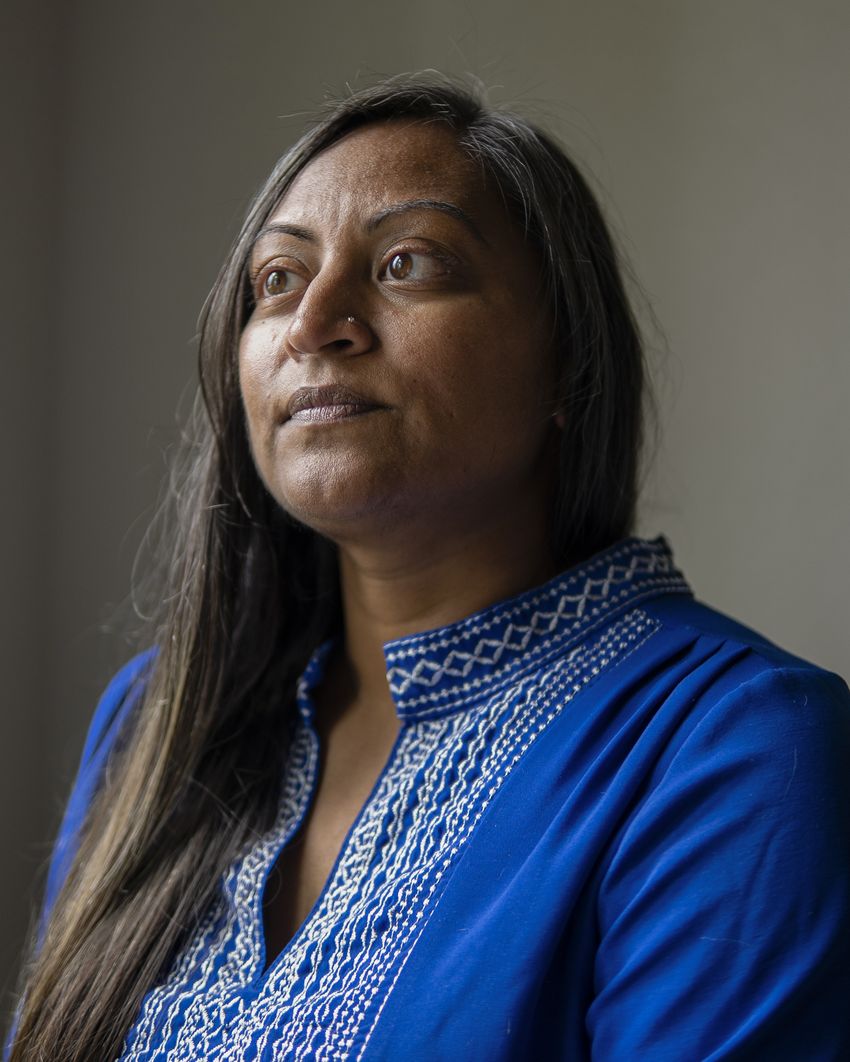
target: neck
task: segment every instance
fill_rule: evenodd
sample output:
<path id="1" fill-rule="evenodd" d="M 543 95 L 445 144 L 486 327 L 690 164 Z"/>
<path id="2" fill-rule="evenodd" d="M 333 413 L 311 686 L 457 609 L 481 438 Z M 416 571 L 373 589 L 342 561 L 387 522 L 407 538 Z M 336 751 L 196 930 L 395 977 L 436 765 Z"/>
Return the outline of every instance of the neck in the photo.
<path id="1" fill-rule="evenodd" d="M 404 544 L 391 551 L 385 541 L 379 549 L 340 545 L 339 558 L 344 637 L 329 674 L 328 687 L 338 691 L 346 690 L 349 709 L 373 718 L 379 717 L 389 726 L 398 722 L 387 683 L 383 645 L 390 640 L 453 623 L 479 610 L 547 581 L 558 572 L 548 544 L 548 521 L 542 516 L 535 520 L 522 519 L 528 515 L 515 510 L 464 533 L 434 532 L 428 537 L 408 535 Z"/>

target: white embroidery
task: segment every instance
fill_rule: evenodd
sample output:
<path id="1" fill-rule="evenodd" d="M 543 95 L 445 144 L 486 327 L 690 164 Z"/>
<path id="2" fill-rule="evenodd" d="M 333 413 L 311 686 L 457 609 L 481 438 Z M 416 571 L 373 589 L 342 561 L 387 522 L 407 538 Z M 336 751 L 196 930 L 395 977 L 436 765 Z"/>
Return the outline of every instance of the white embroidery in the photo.
<path id="1" fill-rule="evenodd" d="M 316 780 L 318 746 L 310 722 L 304 679 L 299 690 L 300 714 L 276 824 L 234 864 L 222 884 L 220 897 L 164 983 L 147 994 L 125 1047 L 124 1062 L 160 1059 L 201 1060 L 362 1058 L 391 991 L 436 907 L 458 859 L 490 803 L 535 740 L 591 681 L 636 650 L 659 626 L 637 607 L 593 635 L 599 606 L 610 611 L 658 590 L 662 578 L 676 591 L 685 587 L 663 544 L 632 541 L 573 576 L 457 628 L 454 640 L 445 638 L 447 629 L 389 645 L 386 661 L 408 660 L 404 689 L 439 684 L 438 698 L 453 690 L 451 703 L 435 716 L 433 703 L 418 716 L 419 697 L 396 699 L 406 723 L 374 791 L 351 830 L 313 912 L 271 968 L 263 976 L 262 889 L 270 868 L 303 816 Z M 565 593 L 580 576 L 581 591 Z"/>
<path id="2" fill-rule="evenodd" d="M 277 826 L 249 854 L 238 869 L 234 893 L 235 911 L 212 932 L 204 931 L 164 986 L 146 999 L 126 1059 L 292 1059 L 352 1057 L 358 1035 L 362 1036 L 361 1057 L 392 987 L 434 909 L 451 868 L 492 799 L 531 744 L 584 686 L 643 642 L 658 626 L 645 613 L 635 610 L 589 646 L 579 646 L 564 660 L 481 708 L 411 725 L 403 734 L 376 790 L 346 842 L 337 866 L 313 914 L 250 999 L 238 992 L 257 974 L 262 958 L 260 892 L 265 875 L 300 816 L 300 801 L 284 800 Z"/>
<path id="3" fill-rule="evenodd" d="M 386 647 L 388 681 L 404 717 L 421 716 L 430 709 L 450 700 L 455 710 L 484 685 L 492 692 L 494 667 L 499 667 L 499 679 L 505 683 L 514 673 L 538 667 L 555 653 L 563 654 L 565 645 L 583 638 L 596 626 L 623 608 L 660 592 L 691 592 L 686 582 L 673 565 L 672 557 L 663 538 L 649 543 L 634 538 L 547 585 L 545 592 L 520 596 L 513 604 L 484 610 L 483 617 L 449 626 L 450 637 L 438 637 L 434 633 L 406 638 Z M 404 662 L 413 659 L 413 667 Z"/>

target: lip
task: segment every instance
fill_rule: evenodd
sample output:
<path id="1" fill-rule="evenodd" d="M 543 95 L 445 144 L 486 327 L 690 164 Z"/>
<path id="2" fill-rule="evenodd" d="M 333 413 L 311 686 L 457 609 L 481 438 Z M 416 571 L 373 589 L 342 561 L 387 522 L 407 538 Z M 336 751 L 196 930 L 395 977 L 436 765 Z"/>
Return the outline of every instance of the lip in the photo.
<path id="1" fill-rule="evenodd" d="M 373 400 L 340 385 L 328 385 L 319 387 L 303 387 L 295 391 L 287 403 L 287 420 L 294 419 L 307 422 L 326 422 L 355 416 L 383 407 Z"/>

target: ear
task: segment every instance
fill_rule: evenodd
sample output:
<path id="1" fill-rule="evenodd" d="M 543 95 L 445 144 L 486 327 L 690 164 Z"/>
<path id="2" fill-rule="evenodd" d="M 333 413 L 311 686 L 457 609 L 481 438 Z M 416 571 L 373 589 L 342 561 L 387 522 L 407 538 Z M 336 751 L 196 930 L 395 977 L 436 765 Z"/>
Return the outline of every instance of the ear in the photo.
<path id="1" fill-rule="evenodd" d="M 562 431 L 564 430 L 566 423 L 566 417 L 564 412 L 560 411 L 552 415 L 552 418 L 557 428 Z"/>

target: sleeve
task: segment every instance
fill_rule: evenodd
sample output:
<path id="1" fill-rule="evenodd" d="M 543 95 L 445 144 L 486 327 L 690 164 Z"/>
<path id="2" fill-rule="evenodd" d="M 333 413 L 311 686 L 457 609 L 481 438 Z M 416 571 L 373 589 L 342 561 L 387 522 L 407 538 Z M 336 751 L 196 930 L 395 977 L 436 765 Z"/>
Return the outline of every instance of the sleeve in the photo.
<path id="1" fill-rule="evenodd" d="M 39 943 L 42 936 L 47 918 L 64 881 L 76 851 L 80 830 L 104 769 L 108 755 L 123 724 L 144 689 L 144 678 L 155 656 L 155 649 L 149 649 L 127 663 L 112 679 L 97 704 L 86 738 L 80 764 L 51 856 L 40 920 Z"/>
<path id="2" fill-rule="evenodd" d="M 37 947 L 41 947 L 48 917 L 66 876 L 76 850 L 79 832 L 119 731 L 143 691 L 145 677 L 156 655 L 156 649 L 150 649 L 133 659 L 116 674 L 99 700 L 90 724 L 77 774 L 52 853 L 38 928 Z M 3 1062 L 9 1058 L 19 1021 L 21 1000 L 6 1035 L 2 1053 Z"/>
<path id="3" fill-rule="evenodd" d="M 760 673 L 730 693 L 702 716 L 625 826 L 601 879 L 598 906 L 599 930 L 594 999 L 587 1016 L 594 1062 L 828 1062 L 850 1058 L 850 700 L 842 680 L 825 672 L 794 667 Z"/>

